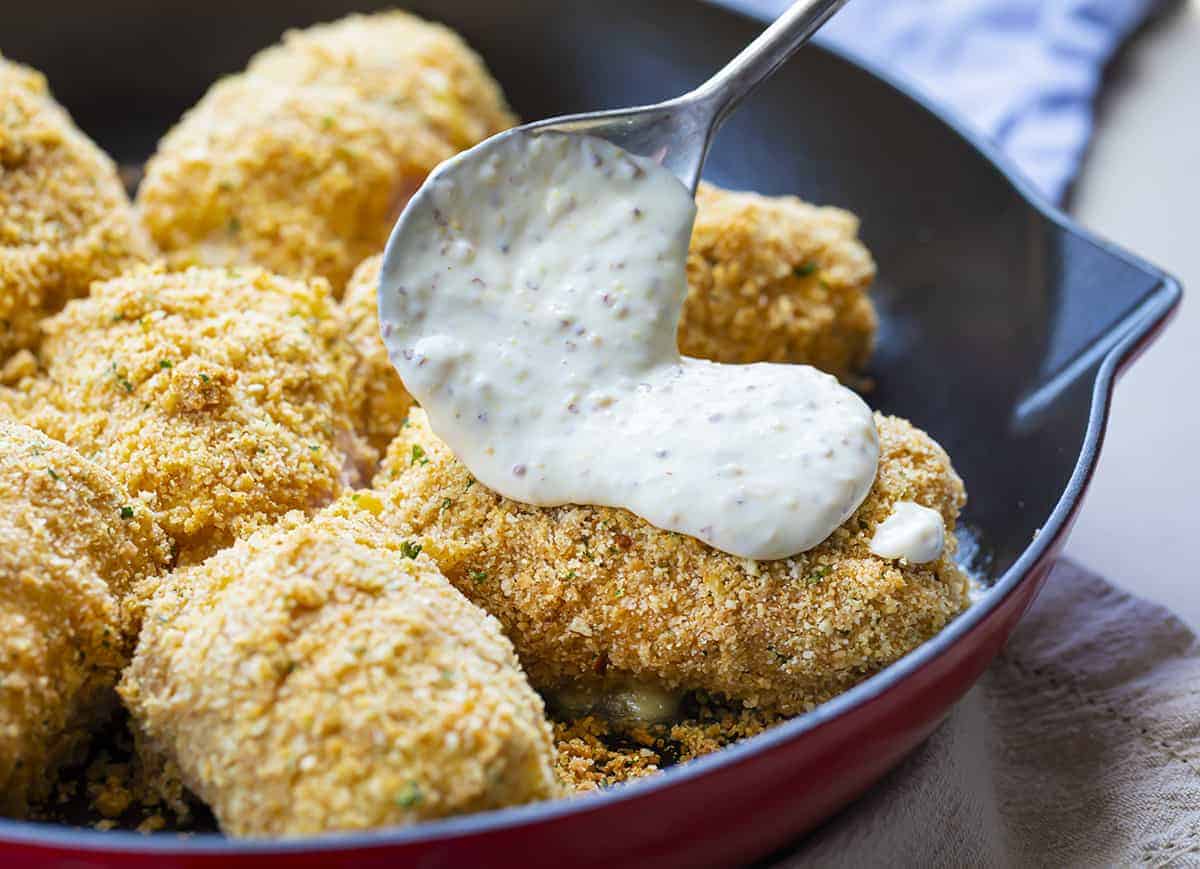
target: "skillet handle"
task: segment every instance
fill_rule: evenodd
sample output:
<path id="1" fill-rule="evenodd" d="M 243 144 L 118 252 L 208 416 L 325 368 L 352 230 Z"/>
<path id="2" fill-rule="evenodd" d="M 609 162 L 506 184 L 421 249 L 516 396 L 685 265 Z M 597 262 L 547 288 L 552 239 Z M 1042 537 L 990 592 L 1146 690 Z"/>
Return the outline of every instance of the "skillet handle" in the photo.
<path id="1" fill-rule="evenodd" d="M 1178 308 L 1182 292 L 1176 279 L 1070 223 L 1047 220 L 1046 230 L 1051 267 L 1059 269 L 1058 280 L 1051 282 L 1060 289 L 1053 302 L 1058 310 L 1040 371 L 1015 404 L 1010 422 L 1015 431 L 1026 431 L 1037 427 L 1062 393 L 1103 367 L 1106 381 L 1121 373 L 1149 344 Z"/>

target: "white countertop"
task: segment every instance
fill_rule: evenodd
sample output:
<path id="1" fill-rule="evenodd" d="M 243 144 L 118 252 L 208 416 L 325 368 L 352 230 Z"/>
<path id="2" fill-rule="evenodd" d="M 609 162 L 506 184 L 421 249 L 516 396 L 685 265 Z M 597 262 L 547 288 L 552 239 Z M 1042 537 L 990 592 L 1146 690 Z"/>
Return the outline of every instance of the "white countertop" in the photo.
<path id="1" fill-rule="evenodd" d="M 1065 551 L 1130 591 L 1166 604 L 1194 628 L 1200 628 L 1200 388 L 1200 304 L 1195 293 L 1200 292 L 1200 0 L 1186 0 L 1136 38 L 1112 70 L 1100 107 L 1097 135 L 1078 184 L 1071 211 L 1086 226 L 1174 274 L 1185 286 L 1183 308 L 1158 342 L 1132 367 L 1115 389 L 1111 420 L 1097 473 Z"/>

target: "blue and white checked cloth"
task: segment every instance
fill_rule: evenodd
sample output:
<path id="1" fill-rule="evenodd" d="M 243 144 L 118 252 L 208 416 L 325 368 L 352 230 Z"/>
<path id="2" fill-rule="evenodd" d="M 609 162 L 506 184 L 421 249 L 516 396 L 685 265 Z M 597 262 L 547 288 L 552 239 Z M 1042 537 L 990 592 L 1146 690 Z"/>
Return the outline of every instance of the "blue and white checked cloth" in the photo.
<path id="1" fill-rule="evenodd" d="M 822 30 L 820 39 L 866 59 L 912 83 L 993 140 L 1048 198 L 1059 202 L 1079 169 L 1092 128 L 1093 101 L 1100 86 L 1103 68 L 1119 46 L 1154 10 L 1158 0 L 851 0 Z M 728 4 L 760 15 L 774 15 L 787 6 L 787 0 L 728 0 Z"/>

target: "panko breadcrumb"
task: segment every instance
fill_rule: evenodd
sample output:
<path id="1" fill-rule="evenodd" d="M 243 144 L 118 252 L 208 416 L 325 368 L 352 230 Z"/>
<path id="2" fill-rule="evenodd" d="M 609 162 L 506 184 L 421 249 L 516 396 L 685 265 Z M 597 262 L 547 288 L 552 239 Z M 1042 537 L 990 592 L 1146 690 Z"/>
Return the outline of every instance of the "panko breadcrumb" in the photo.
<path id="1" fill-rule="evenodd" d="M 875 484 L 860 508 L 821 545 L 790 558 L 760 563 L 722 553 L 692 538 L 655 528 L 627 511 L 593 506 L 534 507 L 505 499 L 478 483 L 430 429 L 424 412 L 414 408 L 374 482 L 383 520 L 432 555 L 453 584 L 500 620 L 538 690 L 574 686 L 603 688 L 605 677 L 626 677 L 677 691 L 704 690 L 771 712 L 798 714 L 843 691 L 933 636 L 968 604 L 968 579 L 952 560 L 954 524 L 966 494 L 944 451 L 928 436 L 899 418 L 876 416 L 882 452 Z M 878 558 L 868 548 L 875 529 L 899 500 L 914 501 L 942 513 L 950 544 L 938 561 L 920 565 Z"/>
<path id="2" fill-rule="evenodd" d="M 130 645 L 121 600 L 135 585 L 165 566 L 170 555 L 166 537 L 154 523 L 146 506 L 123 491 L 115 479 L 72 449 L 26 426 L 0 419 L 0 814 L 24 815 L 31 801 L 43 800 L 53 791 L 57 766 L 76 759 L 89 737 L 89 727 L 112 710 L 112 687 L 128 658 Z"/>
<path id="3" fill-rule="evenodd" d="M 349 501 L 310 520 L 295 514 L 195 567 L 173 573 L 151 600 L 137 652 L 121 684 L 121 693 L 149 743 L 176 761 L 187 785 L 211 807 L 223 831 L 232 835 L 294 835 L 405 824 L 556 796 L 552 743 L 541 700 L 529 686 L 496 620 L 474 607 L 443 578 L 434 564 Z"/>
<path id="4" fill-rule="evenodd" d="M 65 110 L 52 99 L 42 74 L 0 57 L 0 365 L 15 351 L 36 346 L 40 320 L 60 309 L 69 299 L 86 294 L 91 281 L 110 277 L 153 254 L 148 238 L 137 222 L 113 162 L 85 135 L 75 127 Z"/>
<path id="5" fill-rule="evenodd" d="M 138 207 L 148 228 L 173 265 L 255 263 L 289 276 L 324 276 L 339 294 L 357 263 L 381 249 L 404 204 L 438 162 L 514 123 L 501 93 L 477 56 L 452 31 L 400 11 L 356 17 L 287 34 L 283 43 L 260 52 L 247 71 L 218 83 L 165 137 L 149 162 L 138 195 Z"/>
<path id="6" fill-rule="evenodd" d="M 351 382 L 352 399 L 358 421 L 359 431 L 380 454 L 384 453 L 406 418 L 414 402 L 391 363 L 381 338 L 377 302 L 377 293 L 382 255 L 377 255 L 364 261 L 355 272 L 347 286 L 342 303 L 355 353 Z"/>
<path id="7" fill-rule="evenodd" d="M 146 268 L 94 286 L 90 298 L 74 301 L 46 323 L 42 357 L 45 373 L 23 382 L 17 416 L 69 444 L 107 469 L 133 493 L 146 493 L 157 520 L 176 543 L 180 563 L 196 562 L 293 509 L 314 511 L 360 481 L 360 467 L 373 463 L 371 453 L 353 432 L 347 384 L 349 349 L 340 312 L 324 281 L 294 281 L 255 268 L 238 271 L 203 269 L 174 272 Z"/>
<path id="8" fill-rule="evenodd" d="M 688 292 L 678 334 L 680 350 L 685 355 L 727 363 L 782 362 L 810 364 L 856 386 L 861 382 L 859 375 L 871 354 L 877 321 L 867 290 L 876 273 L 873 259 L 857 237 L 858 221 L 852 214 L 838 208 L 814 206 L 793 196 L 769 197 L 753 193 L 728 191 L 703 182 L 696 193 L 697 214 L 687 260 Z"/>
<path id="9" fill-rule="evenodd" d="M 353 14 L 337 21 L 285 33 L 281 43 L 259 52 L 249 63 L 248 74 L 294 87 L 316 84 L 350 86 L 360 98 L 418 113 L 427 127 L 455 151 L 465 149 L 517 123 L 500 88 L 480 58 L 455 31 L 398 9 L 369 15 Z"/>
<path id="10" fill-rule="evenodd" d="M 322 276 L 339 292 L 356 264 L 381 248 L 400 210 L 431 169 L 453 152 L 424 128 L 416 115 L 359 99 L 350 88 L 331 86 L 294 88 L 242 75 L 219 82 L 163 139 L 148 166 L 136 200 L 143 221 L 173 266 L 258 264 L 292 277 Z"/>

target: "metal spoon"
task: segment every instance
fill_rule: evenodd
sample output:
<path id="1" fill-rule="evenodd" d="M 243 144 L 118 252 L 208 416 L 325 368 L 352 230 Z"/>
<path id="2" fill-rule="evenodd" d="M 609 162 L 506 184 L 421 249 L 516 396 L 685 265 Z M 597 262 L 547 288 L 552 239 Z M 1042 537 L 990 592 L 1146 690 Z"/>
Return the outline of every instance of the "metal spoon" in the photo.
<path id="1" fill-rule="evenodd" d="M 385 288 L 404 272 L 399 252 L 413 221 L 409 220 L 437 184 L 494 153 L 522 137 L 535 137 L 547 133 L 597 137 L 632 154 L 654 160 L 677 177 L 694 196 L 712 138 L 724 120 L 748 94 L 786 62 L 847 0 L 796 0 L 782 15 L 708 81 L 684 95 L 653 105 L 556 117 L 516 127 L 500 133 L 441 164 L 413 196 L 397 220 L 384 251 L 379 288 L 380 319 L 385 322 Z"/>
<path id="2" fill-rule="evenodd" d="M 694 193 L 713 137 L 722 123 L 744 98 L 783 64 L 844 4 L 845 0 L 798 0 L 722 69 L 699 87 L 679 97 L 653 105 L 557 117 L 527 124 L 498 135 L 504 136 L 546 132 L 584 134 L 604 139 L 634 154 L 653 158 L 674 174 Z"/>

